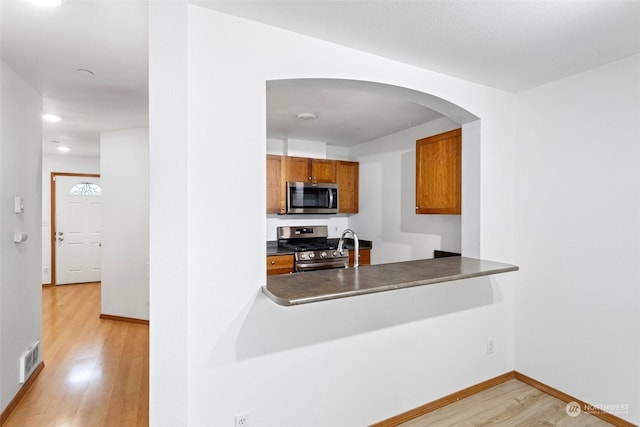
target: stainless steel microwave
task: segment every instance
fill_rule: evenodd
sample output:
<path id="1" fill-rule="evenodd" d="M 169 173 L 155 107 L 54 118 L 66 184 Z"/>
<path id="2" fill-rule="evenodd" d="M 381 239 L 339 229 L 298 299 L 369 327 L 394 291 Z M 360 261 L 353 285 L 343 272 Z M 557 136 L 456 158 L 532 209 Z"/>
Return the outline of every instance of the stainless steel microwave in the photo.
<path id="1" fill-rule="evenodd" d="M 330 183 L 287 182 L 286 205 L 286 214 L 333 214 L 338 213 L 338 208 L 339 204 L 338 197 L 338 185 Z"/>

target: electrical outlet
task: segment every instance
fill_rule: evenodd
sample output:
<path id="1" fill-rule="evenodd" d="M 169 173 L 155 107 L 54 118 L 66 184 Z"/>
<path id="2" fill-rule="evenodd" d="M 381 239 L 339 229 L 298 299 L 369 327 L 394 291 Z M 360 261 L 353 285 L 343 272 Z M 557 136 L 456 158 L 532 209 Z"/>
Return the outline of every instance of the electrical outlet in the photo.
<path id="1" fill-rule="evenodd" d="M 44 267 L 43 270 L 43 274 L 49 274 L 49 269 L 48 267 Z"/>
<path id="2" fill-rule="evenodd" d="M 490 337 L 487 339 L 487 343 L 486 348 L 487 354 L 493 354 L 494 352 L 494 339 Z"/>
<path id="3" fill-rule="evenodd" d="M 246 412 L 241 414 L 237 414 L 235 417 L 235 427 L 249 427 L 249 414 L 250 413 Z"/>

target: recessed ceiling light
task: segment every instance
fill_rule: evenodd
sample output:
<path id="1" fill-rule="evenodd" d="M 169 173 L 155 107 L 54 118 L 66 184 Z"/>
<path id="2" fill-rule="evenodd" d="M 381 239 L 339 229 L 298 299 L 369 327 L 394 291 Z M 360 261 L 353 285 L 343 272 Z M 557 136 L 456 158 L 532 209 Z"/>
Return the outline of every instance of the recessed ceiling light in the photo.
<path id="1" fill-rule="evenodd" d="M 67 152 L 71 150 L 71 148 L 67 146 L 59 145 L 60 143 L 59 141 L 53 140 L 54 141 L 50 141 L 55 144 L 57 150 L 63 152 Z"/>
<path id="2" fill-rule="evenodd" d="M 31 2 L 40 6 L 47 7 L 53 7 L 60 6 L 62 2 L 62 0 L 30 0 Z"/>
<path id="3" fill-rule="evenodd" d="M 45 120 L 51 122 L 57 122 L 61 120 L 61 117 L 57 115 L 51 114 L 43 114 L 42 117 Z"/>
<path id="4" fill-rule="evenodd" d="M 301 113 L 296 116 L 298 119 L 305 120 L 313 120 L 317 119 L 317 115 L 313 113 Z"/>

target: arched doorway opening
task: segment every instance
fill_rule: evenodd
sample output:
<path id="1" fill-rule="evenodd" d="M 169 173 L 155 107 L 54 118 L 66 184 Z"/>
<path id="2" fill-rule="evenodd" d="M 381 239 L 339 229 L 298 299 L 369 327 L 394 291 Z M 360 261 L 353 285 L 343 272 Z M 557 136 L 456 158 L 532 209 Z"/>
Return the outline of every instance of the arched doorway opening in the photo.
<path id="1" fill-rule="evenodd" d="M 378 239 L 376 255 L 381 263 L 413 258 L 423 258 L 432 247 L 440 246 L 473 257 L 480 257 L 480 118 L 464 108 L 439 97 L 408 88 L 376 82 L 344 79 L 306 78 L 302 79 L 270 80 L 266 84 L 266 99 L 267 153 L 288 155 L 342 157 L 361 162 L 360 196 L 363 207 L 358 214 L 348 218 L 349 224 Z M 462 215 L 456 218 L 440 215 L 416 216 L 414 210 L 415 140 L 449 130 L 462 127 Z M 268 229 L 281 222 L 282 217 L 267 217 Z M 314 115 L 317 120 L 305 120 L 306 112 Z"/>

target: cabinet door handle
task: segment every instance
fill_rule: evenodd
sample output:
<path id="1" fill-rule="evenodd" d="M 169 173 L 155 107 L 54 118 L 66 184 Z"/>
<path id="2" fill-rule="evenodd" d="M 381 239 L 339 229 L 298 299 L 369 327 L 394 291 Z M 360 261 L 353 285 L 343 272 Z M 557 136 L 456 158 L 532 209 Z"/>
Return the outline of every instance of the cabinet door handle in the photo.
<path id="1" fill-rule="evenodd" d="M 271 265 L 275 265 L 276 263 L 277 262 L 272 260 L 271 263 Z"/>

